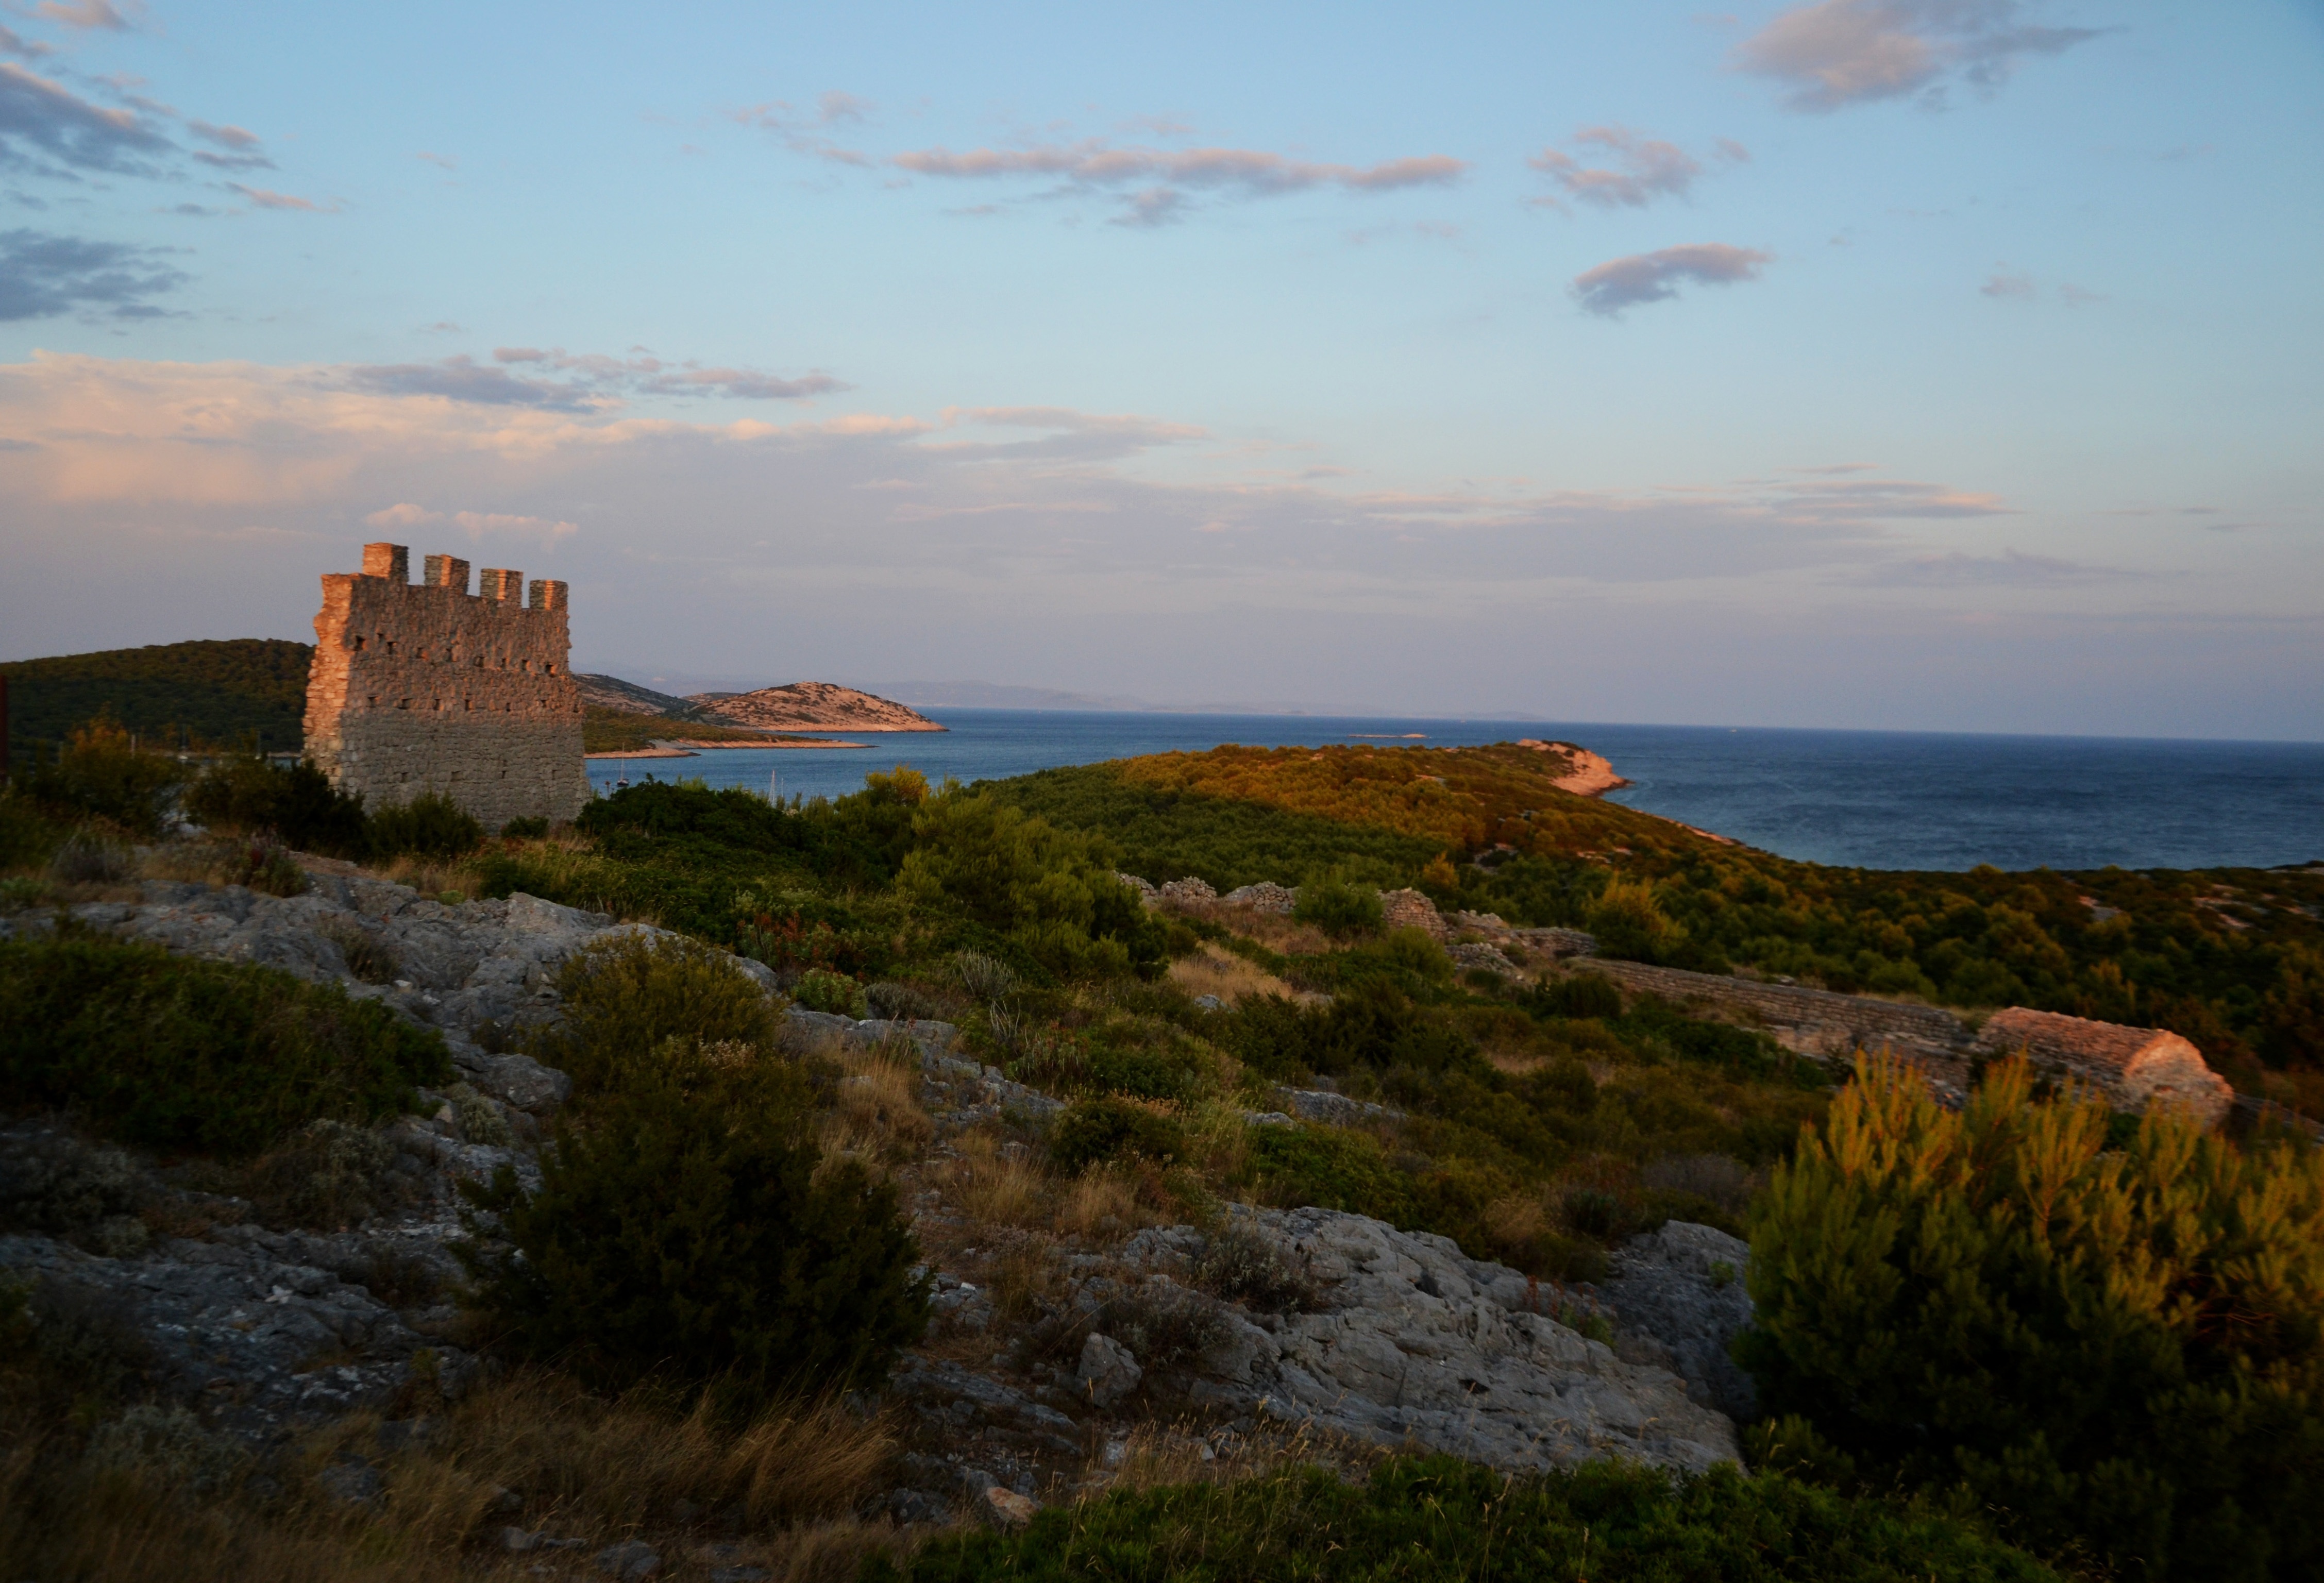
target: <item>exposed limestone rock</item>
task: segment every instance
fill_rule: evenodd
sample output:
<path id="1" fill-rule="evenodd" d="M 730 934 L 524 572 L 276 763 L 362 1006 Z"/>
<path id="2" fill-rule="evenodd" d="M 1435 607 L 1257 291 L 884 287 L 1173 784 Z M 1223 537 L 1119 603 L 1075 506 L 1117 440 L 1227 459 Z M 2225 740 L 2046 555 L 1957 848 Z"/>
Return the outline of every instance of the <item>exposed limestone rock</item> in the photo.
<path id="1" fill-rule="evenodd" d="M 2216 1126 L 2235 1104 L 2233 1088 L 2206 1065 L 2200 1050 L 2182 1036 L 2164 1030 L 2120 1026 L 2015 1007 L 1994 1014 L 1981 1027 L 1971 1048 L 1976 1054 L 2006 1056 L 2023 1052 L 2041 1072 L 2072 1078 L 2098 1091 L 2116 1109 L 2137 1113 L 2157 1104 L 2184 1109 L 2207 1127 Z"/>
<path id="2" fill-rule="evenodd" d="M 1268 1316 L 1215 1303 L 1210 1339 L 1195 1362 L 1192 1394 L 1219 1408 L 1240 1407 L 1396 1446 L 1411 1442 L 1512 1470 L 1547 1468 L 1610 1453 L 1661 1466 L 1700 1468 L 1738 1456 L 1732 1423 L 1722 1414 L 1691 1399 L 1684 1381 L 1665 1368 L 1631 1363 L 1538 1311 L 1540 1287 L 1508 1267 L 1468 1258 L 1447 1238 L 1403 1232 L 1362 1216 L 1305 1208 L 1290 1211 L 1235 1210 L 1306 1266 L 1323 1295 L 1314 1311 Z M 1141 1233 L 1124 1247 L 1124 1260 L 1155 1271 L 1148 1282 L 1173 1283 L 1198 1256 L 1204 1239 L 1189 1227 Z M 1120 1294 L 1113 1282 L 1088 1280 L 1078 1300 L 1092 1313 Z"/>
<path id="3" fill-rule="evenodd" d="M 1709 1226 L 1673 1221 L 1655 1232 L 1636 1238 L 1612 1256 L 1613 1275 L 1599 1290 L 1616 1313 L 1616 1353 L 1628 1360 L 1656 1364 L 1680 1375 L 1692 1400 L 1738 1419 L 1748 1419 L 1757 1413 L 1756 1385 L 1729 1354 L 1729 1342 L 1752 1321 L 1753 1308 L 1745 1285 L 1749 1256 L 1748 1244 Z"/>
<path id="4" fill-rule="evenodd" d="M 1185 906 L 1211 903 L 1218 899 L 1216 891 L 1208 882 L 1197 878 L 1189 877 L 1164 883 L 1157 888 L 1157 899 L 1163 906 Z"/>

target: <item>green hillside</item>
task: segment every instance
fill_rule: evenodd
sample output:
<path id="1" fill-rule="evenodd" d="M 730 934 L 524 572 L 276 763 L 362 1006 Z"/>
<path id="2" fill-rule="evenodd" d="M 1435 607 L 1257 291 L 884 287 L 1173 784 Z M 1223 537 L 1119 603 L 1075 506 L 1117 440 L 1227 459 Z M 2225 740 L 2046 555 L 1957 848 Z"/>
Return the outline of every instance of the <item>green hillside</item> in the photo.
<path id="1" fill-rule="evenodd" d="M 196 742 L 235 743 L 254 732 L 265 749 L 287 751 L 301 745 L 306 686 L 312 645 L 286 640 L 247 639 L 193 641 L 3 663 L 0 671 L 9 681 L 11 759 L 28 762 L 34 741 L 59 741 L 74 727 L 106 711 L 140 734 L 157 735 L 181 731 Z"/>

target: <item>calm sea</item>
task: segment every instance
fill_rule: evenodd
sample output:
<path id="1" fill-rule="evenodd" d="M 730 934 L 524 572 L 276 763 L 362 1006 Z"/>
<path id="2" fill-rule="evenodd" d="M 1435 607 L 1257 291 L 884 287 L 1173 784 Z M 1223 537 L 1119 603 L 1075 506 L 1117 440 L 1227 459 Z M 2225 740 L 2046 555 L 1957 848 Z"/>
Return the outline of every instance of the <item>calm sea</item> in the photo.
<path id="1" fill-rule="evenodd" d="M 1209 715 L 951 709 L 924 712 L 952 729 L 944 733 L 870 735 L 868 749 L 729 750 L 683 759 L 590 761 L 590 780 L 602 790 L 650 775 L 815 797 L 857 790 L 866 772 L 907 763 L 933 778 L 974 782 L 1055 767 L 1228 743 L 1308 746 L 1365 741 L 1472 745 L 1530 736 L 1572 741 L 1605 755 L 1634 785 L 1609 796 L 1794 859 L 1884 869 L 2048 868 L 2270 866 L 2324 860 L 2324 745 L 1306 716 Z"/>

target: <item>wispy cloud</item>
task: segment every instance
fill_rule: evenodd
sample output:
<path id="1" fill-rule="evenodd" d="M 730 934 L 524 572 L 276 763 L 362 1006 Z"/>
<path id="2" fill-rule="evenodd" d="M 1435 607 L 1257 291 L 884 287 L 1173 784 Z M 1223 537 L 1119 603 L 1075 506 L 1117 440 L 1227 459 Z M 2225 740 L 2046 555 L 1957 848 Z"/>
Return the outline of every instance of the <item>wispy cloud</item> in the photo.
<path id="1" fill-rule="evenodd" d="M 51 46 L 36 41 L 28 41 L 4 25 L 0 25 L 0 55 L 11 55 L 26 60 L 36 59 L 52 52 Z"/>
<path id="2" fill-rule="evenodd" d="M 1581 157 L 1549 147 L 1527 161 L 1532 168 L 1548 176 L 1564 195 L 1533 201 L 1562 208 L 1567 198 L 1604 207 L 1644 207 L 1661 197 L 1685 198 L 1704 168 L 1702 162 L 1673 143 L 1646 136 L 1618 125 L 1584 126 L 1570 141 L 1582 151 Z M 1732 139 L 1720 139 L 1716 146 L 1717 156 L 1734 162 L 1748 161 L 1748 152 Z M 1584 159 L 1603 162 L 1585 165 Z"/>
<path id="3" fill-rule="evenodd" d="M 116 318 L 159 318 L 164 311 L 147 299 L 185 283 L 186 275 L 161 261 L 161 250 L 17 229 L 0 233 L 0 322 L 57 316 L 78 308 L 100 310 Z"/>
<path id="4" fill-rule="evenodd" d="M 123 174 L 156 174 L 161 158 L 177 151 L 170 140 L 147 125 L 133 109 L 100 107 L 49 79 L 11 63 L 0 62 L 0 162 L 56 175 L 82 170 Z"/>
<path id="5" fill-rule="evenodd" d="M 240 194 L 255 207 L 270 210 L 331 214 L 340 213 L 343 206 L 335 199 L 327 204 L 296 196 L 236 183 L 228 183 L 229 189 Z"/>
<path id="6" fill-rule="evenodd" d="M 929 149 L 894 154 L 889 163 L 917 175 L 949 180 L 1048 179 L 1066 189 L 1119 192 L 1122 207 L 1115 223 L 1146 228 L 1173 223 L 1191 212 L 1190 192 L 1211 192 L 1248 198 L 1271 198 L 1319 189 L 1367 193 L 1453 186 L 1468 170 L 1465 161 L 1445 155 L 1407 157 L 1365 166 L 1298 160 L 1267 151 L 1218 147 L 1176 149 L 1114 144 L 1102 138 L 1010 148 Z"/>
<path id="7" fill-rule="evenodd" d="M 189 117 L 186 122 L 187 129 L 197 138 L 214 145 L 212 149 L 195 151 L 192 157 L 198 161 L 222 170 L 274 169 L 274 161 L 261 151 L 261 139 L 245 129 L 230 124 L 218 125 Z"/>
<path id="8" fill-rule="evenodd" d="M 1682 284 L 1720 285 L 1756 280 L 1773 254 L 1721 244 L 1700 244 L 1677 246 L 1608 261 L 1575 277 L 1571 287 L 1584 310 L 1605 317 L 1617 317 L 1626 308 L 1674 298 Z"/>
<path id="9" fill-rule="evenodd" d="M 445 155 L 423 151 L 417 153 L 415 157 L 422 161 L 430 163 L 448 171 L 457 171 L 458 161 L 456 156 Z"/>
<path id="10" fill-rule="evenodd" d="M 1788 106 L 1800 111 L 1826 112 L 1850 106 L 1917 95 L 1929 105 L 1941 104 L 1950 79 L 1958 78 L 1983 94 L 1997 90 L 2024 57 L 2056 55 L 2112 30 L 2039 25 L 2023 19 L 2028 7 L 2015 0 L 1816 0 L 1783 12 L 1735 47 L 1730 62 L 1736 69 L 1789 86 Z"/>
<path id="11" fill-rule="evenodd" d="M 840 90 L 830 90 L 819 95 L 812 110 L 784 101 L 768 101 L 734 112 L 734 119 L 776 134 L 794 152 L 835 163 L 865 169 L 874 162 L 870 155 L 835 141 L 835 128 L 863 124 L 877 107 L 871 101 Z"/>
<path id="12" fill-rule="evenodd" d="M 462 511 L 448 512 L 408 502 L 400 503 L 368 514 L 362 519 L 366 526 L 383 530 L 406 530 L 456 526 L 473 539 L 491 534 L 529 538 L 548 545 L 577 533 L 579 526 L 572 520 L 522 514 Z"/>
<path id="13" fill-rule="evenodd" d="M 2070 308 L 2107 301 L 2105 294 L 2069 282 L 2061 282 L 2048 291 L 2032 274 L 2012 269 L 2006 263 L 1999 266 L 1978 289 L 1981 295 L 1994 300 L 2035 302 L 2050 296 Z"/>
<path id="14" fill-rule="evenodd" d="M 793 379 L 738 367 L 706 367 L 696 363 L 669 364 L 650 355 L 626 358 L 528 347 L 496 347 L 487 365 L 465 354 L 427 363 L 356 366 L 346 376 L 358 388 L 383 394 L 431 396 L 486 406 L 522 407 L 549 411 L 578 412 L 616 409 L 625 396 L 701 397 L 762 400 L 805 400 L 850 389 L 844 382 L 819 370 Z"/>
<path id="15" fill-rule="evenodd" d="M 2006 549 L 1999 556 L 1979 556 L 1959 551 L 1901 557 L 1868 569 L 1857 579 L 1868 584 L 1891 586 L 1968 587 L 2048 587 L 2117 580 L 2137 575 L 2123 569 L 2083 564 L 2058 557 Z"/>
<path id="16" fill-rule="evenodd" d="M 84 30 L 129 31 L 134 26 L 130 17 L 143 14 L 143 6 L 132 3 L 127 14 L 106 0 L 42 0 L 33 9 L 33 15 L 73 28 Z"/>

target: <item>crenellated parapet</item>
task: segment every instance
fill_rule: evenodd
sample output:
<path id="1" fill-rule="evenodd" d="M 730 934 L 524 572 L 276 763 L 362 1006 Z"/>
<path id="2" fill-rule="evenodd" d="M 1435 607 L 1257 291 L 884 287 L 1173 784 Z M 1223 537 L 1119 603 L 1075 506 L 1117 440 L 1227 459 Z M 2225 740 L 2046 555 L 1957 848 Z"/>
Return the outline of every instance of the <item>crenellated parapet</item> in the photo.
<path id="1" fill-rule="evenodd" d="M 589 796 L 582 750 L 583 704 L 570 669 L 567 591 L 563 582 L 540 578 L 527 587 L 519 570 L 486 567 L 470 594 L 470 563 L 447 555 L 426 556 L 420 583 L 410 582 L 408 548 L 380 542 L 364 546 L 362 573 L 324 575 L 305 724 L 309 754 L 342 790 L 362 793 L 372 809 L 400 805 L 430 790 L 449 796 L 492 829 L 521 816 L 570 820 Z"/>

